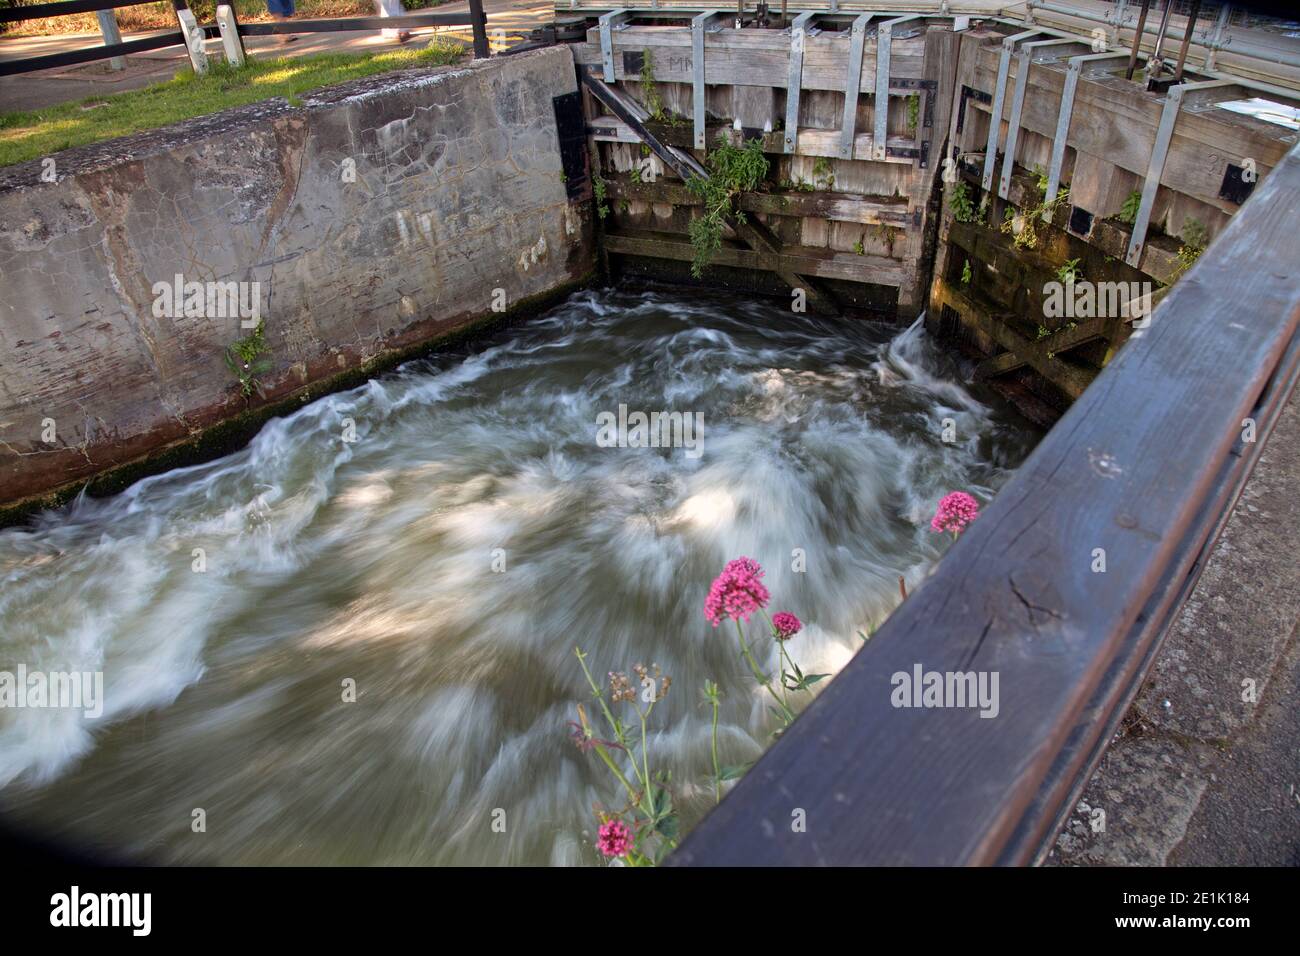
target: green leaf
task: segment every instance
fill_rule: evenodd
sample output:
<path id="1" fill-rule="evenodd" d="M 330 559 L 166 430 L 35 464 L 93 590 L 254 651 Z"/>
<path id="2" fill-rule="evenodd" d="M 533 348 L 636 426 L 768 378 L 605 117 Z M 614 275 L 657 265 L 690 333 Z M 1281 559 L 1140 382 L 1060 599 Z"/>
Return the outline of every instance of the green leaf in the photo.
<path id="1" fill-rule="evenodd" d="M 674 814 L 670 813 L 656 823 L 654 829 L 667 840 L 672 840 L 676 839 L 679 829 L 678 817 Z"/>
<path id="2" fill-rule="evenodd" d="M 823 679 L 830 676 L 829 674 L 813 674 L 807 676 L 799 682 L 797 686 L 789 689 L 796 690 L 806 690 L 814 684 Z"/>
<path id="3" fill-rule="evenodd" d="M 753 766 L 753 762 L 723 767 L 719 773 L 719 780 L 724 781 L 737 779 L 744 775 Z"/>

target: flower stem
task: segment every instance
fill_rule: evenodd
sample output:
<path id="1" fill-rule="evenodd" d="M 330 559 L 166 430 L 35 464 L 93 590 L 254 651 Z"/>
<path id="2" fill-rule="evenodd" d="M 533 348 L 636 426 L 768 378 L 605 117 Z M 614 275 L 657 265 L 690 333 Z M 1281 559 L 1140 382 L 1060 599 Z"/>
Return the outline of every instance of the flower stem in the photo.
<path id="1" fill-rule="evenodd" d="M 713 684 L 710 697 L 712 705 L 711 736 L 711 749 L 714 777 L 715 805 L 720 802 L 720 771 L 718 758 L 717 737 L 719 710 L 719 702 L 716 684 Z"/>
<path id="2" fill-rule="evenodd" d="M 755 678 L 769 693 L 781 708 L 788 727 L 794 716 L 785 702 L 772 688 L 770 682 L 763 674 L 758 666 L 744 637 L 740 622 L 736 620 L 735 622 L 742 652 Z"/>

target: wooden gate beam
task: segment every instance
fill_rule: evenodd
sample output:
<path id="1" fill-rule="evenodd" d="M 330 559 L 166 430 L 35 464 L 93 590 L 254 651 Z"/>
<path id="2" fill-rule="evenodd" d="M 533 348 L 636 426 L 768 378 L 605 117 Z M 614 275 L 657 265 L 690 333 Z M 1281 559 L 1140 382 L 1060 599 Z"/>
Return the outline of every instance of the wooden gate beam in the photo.
<path id="1" fill-rule="evenodd" d="M 685 182 L 693 178 L 709 179 L 708 173 L 700 163 L 688 154 L 659 140 L 645 125 L 648 115 L 640 105 L 605 83 L 588 68 L 579 68 L 579 75 L 583 84 L 626 125 L 670 168 Z M 741 222 L 733 217 L 726 217 L 727 225 L 756 252 L 772 258 L 776 265 L 771 269 L 794 290 L 802 289 L 815 311 L 832 313 L 837 312 L 833 298 L 817 287 L 815 282 L 803 274 L 794 272 L 782 260 L 779 243 L 755 223 Z"/>

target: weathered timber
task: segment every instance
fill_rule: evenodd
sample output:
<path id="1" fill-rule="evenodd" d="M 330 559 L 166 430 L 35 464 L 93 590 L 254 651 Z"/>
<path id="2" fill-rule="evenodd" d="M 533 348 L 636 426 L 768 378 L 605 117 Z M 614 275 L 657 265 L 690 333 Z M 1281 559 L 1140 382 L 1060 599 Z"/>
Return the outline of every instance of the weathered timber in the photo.
<path id="1" fill-rule="evenodd" d="M 775 272 L 790 271 L 807 276 L 896 286 L 901 283 L 905 270 L 898 260 L 875 256 L 860 256 L 853 253 L 840 253 L 818 248 L 787 246 L 774 253 L 738 248 L 725 245 L 715 253 L 713 260 L 715 264 Z M 606 235 L 606 246 L 610 252 L 691 261 L 695 254 L 693 246 L 683 237 L 628 232 Z"/>
<path id="2" fill-rule="evenodd" d="M 833 158 L 840 156 L 838 130 L 800 127 L 794 154 L 798 155 Z M 592 123 L 593 134 L 597 141 L 620 142 L 637 142 L 636 133 L 614 118 L 604 117 Z M 647 123 L 666 144 L 688 149 L 693 147 L 693 135 L 691 127 L 666 123 Z M 915 141 L 901 136 L 890 136 L 888 141 L 886 158 L 882 162 L 910 165 L 915 161 Z M 751 134 L 743 131 L 742 135 L 760 139 L 764 153 L 785 153 L 783 134 L 778 132 Z M 869 134 L 859 134 L 854 138 L 853 160 L 871 160 L 874 148 L 874 138 Z M 730 135 L 733 131 L 730 125 L 712 122 L 707 128 L 707 142 L 716 142 L 719 135 Z"/>
<path id="3" fill-rule="evenodd" d="M 580 79 L 586 88 L 639 136 L 646 145 L 684 181 L 694 178 L 709 179 L 708 173 L 691 155 L 659 140 L 645 125 L 648 115 L 642 107 L 596 77 L 591 67 L 578 69 Z M 794 289 L 803 291 L 815 311 L 829 313 L 837 311 L 833 298 L 822 290 L 808 277 L 795 270 L 794 260 L 781 255 L 779 243 L 765 228 L 728 216 L 724 219 L 734 233 L 749 244 L 770 265 L 764 266 L 774 272 Z M 606 249 L 610 246 L 607 236 Z"/>
<path id="4" fill-rule="evenodd" d="M 704 42 L 709 85 L 741 85 L 785 88 L 789 80 L 790 35 L 781 31 L 745 28 L 740 30 L 728 29 L 705 35 Z M 656 81 L 692 84 L 693 58 L 690 30 L 681 28 L 635 26 L 622 29 L 613 35 L 614 69 L 616 81 L 640 82 L 640 64 L 632 70 L 623 53 L 650 54 Z M 805 90 L 845 91 L 850 41 L 848 32 L 812 32 L 806 37 L 800 87 Z M 911 90 L 906 81 L 921 78 L 923 67 L 923 31 L 918 30 L 916 36 L 894 40 L 890 63 L 890 91 L 903 96 Z M 578 65 L 601 65 L 602 59 L 598 33 L 592 30 L 587 43 L 572 47 Z M 875 54 L 869 37 L 859 87 L 861 93 L 875 92 Z"/>
<path id="5" fill-rule="evenodd" d="M 910 228 L 912 224 L 906 200 L 887 197 L 869 197 L 845 193 L 787 191 L 778 193 L 750 192 L 741 194 L 736 202 L 743 212 L 802 217 L 817 216 L 828 220 L 873 225 L 883 225 L 900 229 Z M 610 196 L 655 203 L 669 203 L 676 206 L 696 206 L 702 204 L 702 200 L 679 182 L 634 183 L 611 179 L 609 186 Z"/>

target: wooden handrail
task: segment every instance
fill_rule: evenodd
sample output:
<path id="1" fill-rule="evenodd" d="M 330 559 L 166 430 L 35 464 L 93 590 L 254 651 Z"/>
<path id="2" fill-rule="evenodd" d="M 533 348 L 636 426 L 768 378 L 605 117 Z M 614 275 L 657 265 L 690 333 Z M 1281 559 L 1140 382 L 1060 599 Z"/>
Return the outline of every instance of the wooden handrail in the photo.
<path id="1" fill-rule="evenodd" d="M 1300 146 L 1271 172 L 1215 242 L 1055 427 L 915 592 L 669 859 L 673 865 L 852 864 L 973 865 L 1030 863 L 1042 858 L 1148 670 L 1168 626 L 1190 589 L 1280 410 L 1295 385 L 1300 359 L 1300 245 L 1293 220 L 1300 203 Z M 926 671 L 998 673 L 999 715 L 987 720 L 974 708 L 905 708 L 892 706 L 893 675 L 919 666 Z M 1254 441 L 1244 441 L 1245 419 L 1254 420 Z"/>

